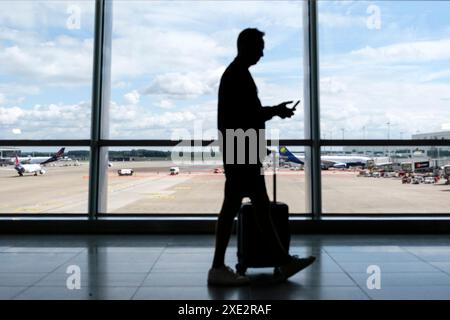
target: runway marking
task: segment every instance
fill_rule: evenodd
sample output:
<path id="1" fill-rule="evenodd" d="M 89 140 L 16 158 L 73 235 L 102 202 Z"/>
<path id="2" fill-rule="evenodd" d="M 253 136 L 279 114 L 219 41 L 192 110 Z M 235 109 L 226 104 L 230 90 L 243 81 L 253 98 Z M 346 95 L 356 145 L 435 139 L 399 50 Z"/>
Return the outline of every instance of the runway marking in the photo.
<path id="1" fill-rule="evenodd" d="M 20 208 L 16 208 L 14 211 L 18 213 L 29 212 L 33 213 L 37 213 L 41 212 L 41 210 L 35 207 L 18 207 Z"/>
<path id="2" fill-rule="evenodd" d="M 173 189 L 178 190 L 190 190 L 193 188 L 190 186 L 177 186 Z"/>
<path id="3" fill-rule="evenodd" d="M 175 195 L 171 195 L 158 193 L 150 193 L 145 195 L 149 195 L 150 200 L 151 199 L 166 200 L 172 200 L 176 198 Z"/>

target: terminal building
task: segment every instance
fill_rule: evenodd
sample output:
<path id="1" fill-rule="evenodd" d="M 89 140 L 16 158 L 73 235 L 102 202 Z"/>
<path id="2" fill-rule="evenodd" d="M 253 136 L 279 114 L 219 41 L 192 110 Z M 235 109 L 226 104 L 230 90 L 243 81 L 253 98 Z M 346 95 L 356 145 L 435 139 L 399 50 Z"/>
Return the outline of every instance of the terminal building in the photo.
<path id="1" fill-rule="evenodd" d="M 422 133 L 413 134 L 412 137 L 413 141 L 415 139 L 419 140 L 422 139 L 427 139 L 431 140 L 434 139 L 441 140 L 450 139 L 450 131 L 442 131 L 438 132 Z"/>

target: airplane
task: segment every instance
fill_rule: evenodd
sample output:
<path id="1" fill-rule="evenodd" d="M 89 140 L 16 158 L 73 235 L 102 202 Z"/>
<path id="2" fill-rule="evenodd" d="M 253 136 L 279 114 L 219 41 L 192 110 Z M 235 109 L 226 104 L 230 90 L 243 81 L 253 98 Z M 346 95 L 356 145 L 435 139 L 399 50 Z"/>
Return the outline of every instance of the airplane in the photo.
<path id="1" fill-rule="evenodd" d="M 336 168 L 348 168 L 357 166 L 361 166 L 363 167 L 367 166 L 368 161 L 373 159 L 363 156 L 321 156 L 321 168 L 326 170 L 331 167 Z M 290 151 L 284 146 L 279 146 L 280 159 L 284 161 L 291 163 L 295 165 L 304 165 L 304 155 L 296 155 Z"/>
<path id="2" fill-rule="evenodd" d="M 49 157 L 29 157 L 31 156 L 25 157 L 18 157 L 19 161 L 23 164 L 38 164 L 42 165 L 57 161 L 64 157 L 64 152 L 65 148 L 62 148 L 56 152 L 53 156 Z M 13 159 L 10 159 L 13 161 L 10 161 L 14 163 Z"/>
<path id="3" fill-rule="evenodd" d="M 23 176 L 25 172 L 26 173 L 33 173 L 35 177 L 36 175 L 37 177 L 38 173 L 42 175 L 46 173 L 46 171 L 42 168 L 40 164 L 21 164 L 19 159 L 16 155 L 15 160 L 15 164 L 14 169 L 18 172 L 19 176 Z"/>

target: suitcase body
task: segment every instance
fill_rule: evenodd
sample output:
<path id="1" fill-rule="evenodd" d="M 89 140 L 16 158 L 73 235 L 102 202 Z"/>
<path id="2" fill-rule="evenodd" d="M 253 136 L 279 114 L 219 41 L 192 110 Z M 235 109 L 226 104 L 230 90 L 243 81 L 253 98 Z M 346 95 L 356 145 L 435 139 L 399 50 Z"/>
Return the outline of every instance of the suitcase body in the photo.
<path id="1" fill-rule="evenodd" d="M 251 203 L 244 203 L 241 208 L 238 214 L 237 229 L 237 253 L 238 263 L 236 269 L 238 273 L 244 275 L 248 268 L 254 268 L 275 267 L 275 273 L 278 271 L 276 267 L 279 263 L 273 260 L 273 255 L 268 252 L 269 245 L 261 232 L 255 219 L 255 214 Z M 277 202 L 271 202 L 271 215 L 272 221 L 282 244 L 288 253 L 289 251 L 290 242 L 289 215 L 289 208 L 285 203 Z"/>

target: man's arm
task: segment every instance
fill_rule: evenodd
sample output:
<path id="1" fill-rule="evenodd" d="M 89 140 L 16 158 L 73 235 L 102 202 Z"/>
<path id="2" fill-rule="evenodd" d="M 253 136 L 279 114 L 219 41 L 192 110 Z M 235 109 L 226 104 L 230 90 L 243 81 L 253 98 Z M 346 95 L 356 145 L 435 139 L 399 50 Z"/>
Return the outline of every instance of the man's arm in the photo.
<path id="1" fill-rule="evenodd" d="M 262 117 L 264 121 L 267 121 L 271 119 L 275 116 L 278 116 L 284 119 L 284 118 L 289 117 L 289 118 L 293 116 L 295 109 L 290 109 L 286 107 L 286 105 L 292 103 L 292 101 L 288 101 L 280 104 L 276 106 L 270 107 L 263 107 L 261 113 L 262 111 Z"/>
<path id="2" fill-rule="evenodd" d="M 277 115 L 277 112 L 276 107 L 271 106 L 269 107 L 263 107 L 261 113 L 262 111 L 262 118 L 264 122 L 270 120 L 275 116 Z"/>

